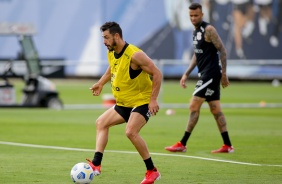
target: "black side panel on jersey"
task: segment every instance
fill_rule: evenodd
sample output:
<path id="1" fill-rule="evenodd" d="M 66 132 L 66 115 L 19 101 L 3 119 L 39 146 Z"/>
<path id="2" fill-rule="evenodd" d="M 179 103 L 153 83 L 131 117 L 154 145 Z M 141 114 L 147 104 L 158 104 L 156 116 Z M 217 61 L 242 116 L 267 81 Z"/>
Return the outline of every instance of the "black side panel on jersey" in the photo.
<path id="1" fill-rule="evenodd" d="M 130 78 L 133 79 L 137 77 L 142 71 L 142 69 L 134 70 L 130 67 L 130 72 L 129 70 L 130 76 Z"/>

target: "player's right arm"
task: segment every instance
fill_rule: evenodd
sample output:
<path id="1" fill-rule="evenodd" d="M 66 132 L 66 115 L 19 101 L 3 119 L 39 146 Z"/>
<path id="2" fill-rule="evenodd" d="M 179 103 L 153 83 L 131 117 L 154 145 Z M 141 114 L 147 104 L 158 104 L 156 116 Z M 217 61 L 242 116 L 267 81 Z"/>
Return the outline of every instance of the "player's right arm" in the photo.
<path id="1" fill-rule="evenodd" d="M 196 66 L 196 58 L 195 53 L 194 53 L 190 63 L 189 66 L 185 72 L 182 76 L 181 81 L 180 79 L 180 84 L 182 88 L 186 88 L 187 87 L 185 83 L 185 82 L 189 76 L 190 74 Z"/>
<path id="2" fill-rule="evenodd" d="M 90 88 L 88 88 L 92 91 L 92 95 L 95 96 L 99 96 L 102 90 L 104 85 L 111 79 L 111 71 L 110 66 L 109 66 L 106 71 L 100 79 L 99 79 L 97 83 L 93 84 L 94 85 Z"/>

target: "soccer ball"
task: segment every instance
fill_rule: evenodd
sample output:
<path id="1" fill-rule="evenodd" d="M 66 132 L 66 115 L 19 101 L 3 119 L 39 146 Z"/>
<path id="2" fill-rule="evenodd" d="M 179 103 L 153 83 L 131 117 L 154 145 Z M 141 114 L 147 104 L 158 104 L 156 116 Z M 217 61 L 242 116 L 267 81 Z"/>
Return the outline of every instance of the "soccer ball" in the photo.
<path id="1" fill-rule="evenodd" d="M 86 163 L 82 162 L 75 164 L 71 170 L 71 172 L 70 174 L 71 178 L 75 184 L 90 184 L 94 177 L 94 173 L 90 165 Z"/>

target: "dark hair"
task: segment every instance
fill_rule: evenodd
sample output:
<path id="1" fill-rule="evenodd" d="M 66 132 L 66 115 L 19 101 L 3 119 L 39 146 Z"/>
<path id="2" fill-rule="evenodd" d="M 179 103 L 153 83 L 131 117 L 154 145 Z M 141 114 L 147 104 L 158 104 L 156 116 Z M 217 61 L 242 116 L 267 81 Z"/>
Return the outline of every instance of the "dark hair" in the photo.
<path id="1" fill-rule="evenodd" d="M 117 33 L 119 34 L 121 38 L 123 38 L 122 34 L 122 30 L 119 25 L 118 23 L 114 22 L 107 22 L 103 24 L 100 28 L 101 31 L 103 32 L 107 30 L 109 30 L 109 32 L 112 36 L 113 35 Z"/>
<path id="2" fill-rule="evenodd" d="M 189 9 L 194 10 L 198 9 L 199 8 L 202 12 L 202 5 L 198 3 L 192 3 L 189 7 Z"/>

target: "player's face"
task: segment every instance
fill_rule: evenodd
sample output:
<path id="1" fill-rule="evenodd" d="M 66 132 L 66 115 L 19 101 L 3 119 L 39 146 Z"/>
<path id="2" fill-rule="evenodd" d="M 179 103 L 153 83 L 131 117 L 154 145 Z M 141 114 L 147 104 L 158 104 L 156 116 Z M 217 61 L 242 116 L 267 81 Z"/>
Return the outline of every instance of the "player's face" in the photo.
<path id="1" fill-rule="evenodd" d="M 114 36 L 109 33 L 109 30 L 107 30 L 103 32 L 102 35 L 102 36 L 104 40 L 104 44 L 108 49 L 109 51 L 113 51 L 115 48 L 117 44 L 115 40 Z"/>
<path id="2" fill-rule="evenodd" d="M 195 9 L 197 10 L 191 10 L 190 8 L 189 12 L 191 23 L 196 27 L 197 27 L 201 24 L 202 20 L 203 14 L 200 8 Z"/>

